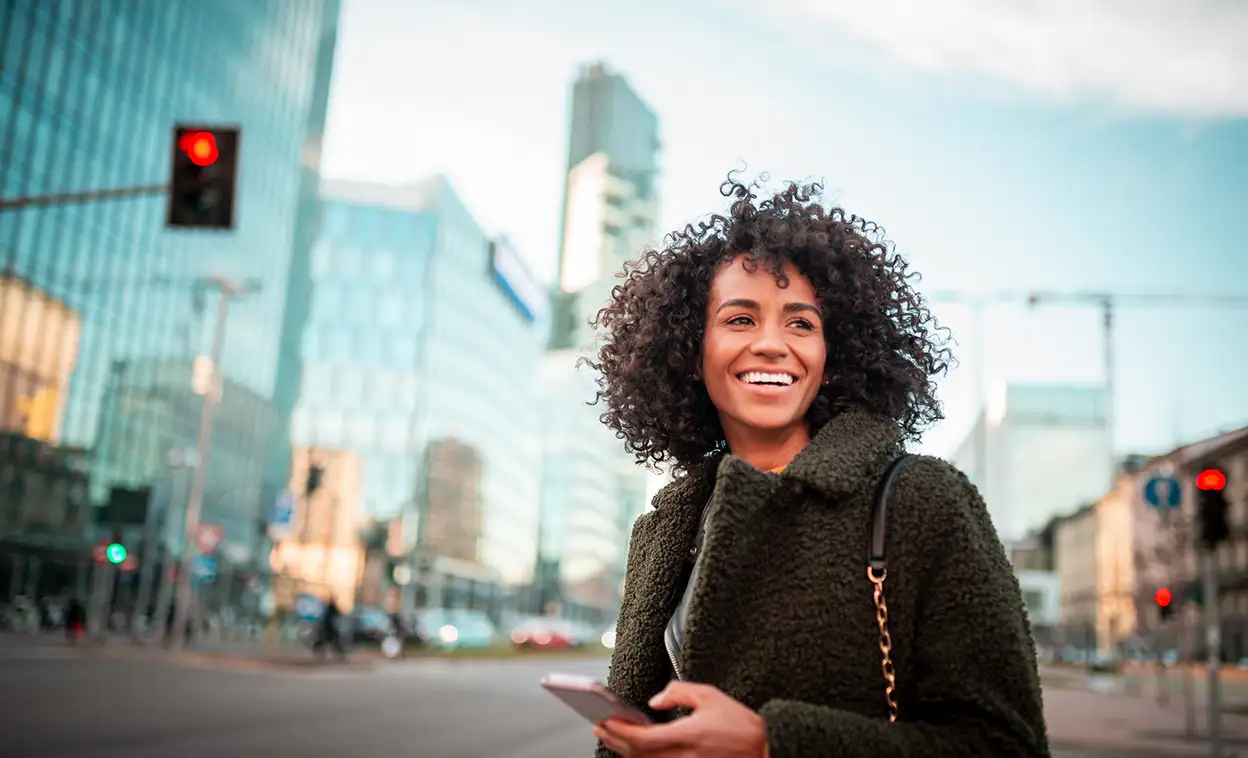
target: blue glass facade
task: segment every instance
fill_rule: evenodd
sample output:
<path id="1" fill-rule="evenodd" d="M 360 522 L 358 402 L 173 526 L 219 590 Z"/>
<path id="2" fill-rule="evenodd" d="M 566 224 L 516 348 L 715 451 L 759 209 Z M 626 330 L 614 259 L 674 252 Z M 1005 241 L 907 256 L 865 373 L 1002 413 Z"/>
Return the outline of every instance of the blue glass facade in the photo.
<path id="1" fill-rule="evenodd" d="M 290 457 L 286 430 L 299 382 L 298 341 L 309 300 L 308 257 L 318 215 L 317 178 L 339 14 L 339 0 L 217 0 L 211 3 L 147 2 L 140 0 L 0 0 L 0 196 L 7 198 L 162 183 L 167 180 L 173 122 L 237 124 L 242 130 L 235 230 L 220 233 L 166 230 L 164 197 L 146 197 L 0 211 L 0 264 L 8 273 L 76 314 L 78 327 L 72 370 L 57 404 L 53 445 L 89 451 L 92 502 L 99 505 L 113 486 L 162 488 L 168 475 L 167 452 L 193 442 L 198 399 L 189 396 L 192 358 L 206 352 L 216 294 L 195 284 L 207 275 L 259 280 L 263 289 L 233 303 L 221 369 L 225 379 L 219 435 L 208 463 L 204 519 L 225 524 L 228 542 L 249 550 L 256 537 L 256 520 L 285 483 Z M 0 365 L 0 407 L 11 409 L 28 400 L 32 387 L 22 358 Z M 0 306 L 0 338 L 33 330 L 55 343 L 52 321 L 36 323 L 43 311 Z M 261 465 L 235 466 L 239 460 L 261 461 Z"/>
<path id="2" fill-rule="evenodd" d="M 436 177 L 417 185 L 396 188 L 334 182 L 326 184 L 324 222 L 314 255 L 314 301 L 304 340 L 303 386 L 291 433 L 296 444 L 357 452 L 364 464 L 361 500 L 365 514 L 378 519 L 405 518 L 417 523 L 412 540 L 433 518 L 479 522 L 456 558 L 491 570 L 505 586 L 528 582 L 536 556 L 539 479 L 538 374 L 546 325 L 544 299 L 508 253 L 510 264 L 494 266 L 505 245 L 489 239 L 444 179 Z M 449 441 L 481 464 L 471 513 L 432 514 L 427 466 L 438 446 Z M 425 543 L 424 552 L 440 553 L 441 545 Z"/>

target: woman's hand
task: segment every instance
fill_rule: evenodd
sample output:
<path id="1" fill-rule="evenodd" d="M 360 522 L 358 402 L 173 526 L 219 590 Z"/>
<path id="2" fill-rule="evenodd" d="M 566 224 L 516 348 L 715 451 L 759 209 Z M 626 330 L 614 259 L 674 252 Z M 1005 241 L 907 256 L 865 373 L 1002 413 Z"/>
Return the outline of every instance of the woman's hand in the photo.
<path id="1" fill-rule="evenodd" d="M 658 710 L 665 710 L 680 706 L 692 709 L 691 716 L 661 725 L 639 725 L 613 719 L 599 723 L 593 733 L 607 747 L 625 758 L 764 758 L 768 755 L 765 723 L 758 714 L 710 685 L 682 682 L 673 682 L 650 701 L 650 706 Z"/>

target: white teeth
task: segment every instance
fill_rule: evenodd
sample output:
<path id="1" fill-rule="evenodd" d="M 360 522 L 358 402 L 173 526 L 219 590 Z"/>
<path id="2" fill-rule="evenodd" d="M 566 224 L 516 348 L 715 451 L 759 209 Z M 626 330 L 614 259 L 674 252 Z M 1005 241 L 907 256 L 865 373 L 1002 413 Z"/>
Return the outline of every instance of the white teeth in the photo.
<path id="1" fill-rule="evenodd" d="M 795 379 L 791 374 L 782 373 L 746 372 L 739 377 L 744 381 L 751 384 L 770 384 L 791 385 Z"/>

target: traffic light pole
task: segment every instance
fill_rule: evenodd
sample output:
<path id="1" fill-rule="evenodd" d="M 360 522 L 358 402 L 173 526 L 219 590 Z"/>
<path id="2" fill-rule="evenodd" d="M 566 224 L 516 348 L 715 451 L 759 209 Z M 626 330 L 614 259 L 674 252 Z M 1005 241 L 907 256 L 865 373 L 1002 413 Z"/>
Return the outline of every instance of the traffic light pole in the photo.
<path id="1" fill-rule="evenodd" d="M 1221 727 L 1222 701 L 1220 683 L 1220 672 L 1222 652 L 1220 617 L 1219 587 L 1214 547 L 1202 546 L 1200 552 L 1204 589 L 1204 613 L 1206 650 L 1206 670 L 1208 691 L 1207 706 L 1208 735 L 1211 758 L 1223 758 L 1223 749 Z"/>
<path id="2" fill-rule="evenodd" d="M 100 200 L 116 199 L 165 194 L 168 190 L 168 184 L 156 184 L 98 190 L 92 191 L 21 197 L 10 199 L 0 198 L 0 211 L 13 210 L 29 207 L 62 205 Z"/>
<path id="3" fill-rule="evenodd" d="M 206 481 L 205 477 L 213 429 L 214 412 L 222 387 L 222 375 L 220 369 L 229 310 L 232 299 L 248 289 L 246 284 L 215 278 L 207 281 L 218 289 L 219 295 L 210 356 L 212 379 L 203 396 L 197 439 L 195 461 L 185 515 L 183 547 L 176 583 L 176 594 L 173 626 L 170 632 L 171 647 L 176 650 L 183 647 L 192 596 L 191 575 L 194 560 L 199 554 L 197 540 L 200 514 Z"/>

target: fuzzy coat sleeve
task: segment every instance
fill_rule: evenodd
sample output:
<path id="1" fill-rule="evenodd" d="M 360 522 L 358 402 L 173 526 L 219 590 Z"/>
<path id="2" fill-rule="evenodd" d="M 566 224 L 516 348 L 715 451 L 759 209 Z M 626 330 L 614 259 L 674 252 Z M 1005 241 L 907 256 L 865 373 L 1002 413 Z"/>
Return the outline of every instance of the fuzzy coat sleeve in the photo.
<path id="1" fill-rule="evenodd" d="M 897 494 L 899 508 L 921 508 L 944 532 L 934 541 L 930 567 L 921 595 L 916 630 L 913 697 L 902 703 L 902 716 L 895 724 L 813 704 L 778 699 L 769 702 L 760 710 L 766 724 L 771 758 L 969 758 L 976 756 L 999 758 L 1050 758 L 1034 646 L 1019 587 L 981 497 L 964 475 L 944 462 L 924 458 L 911 464 L 915 471 L 903 473 Z"/>

